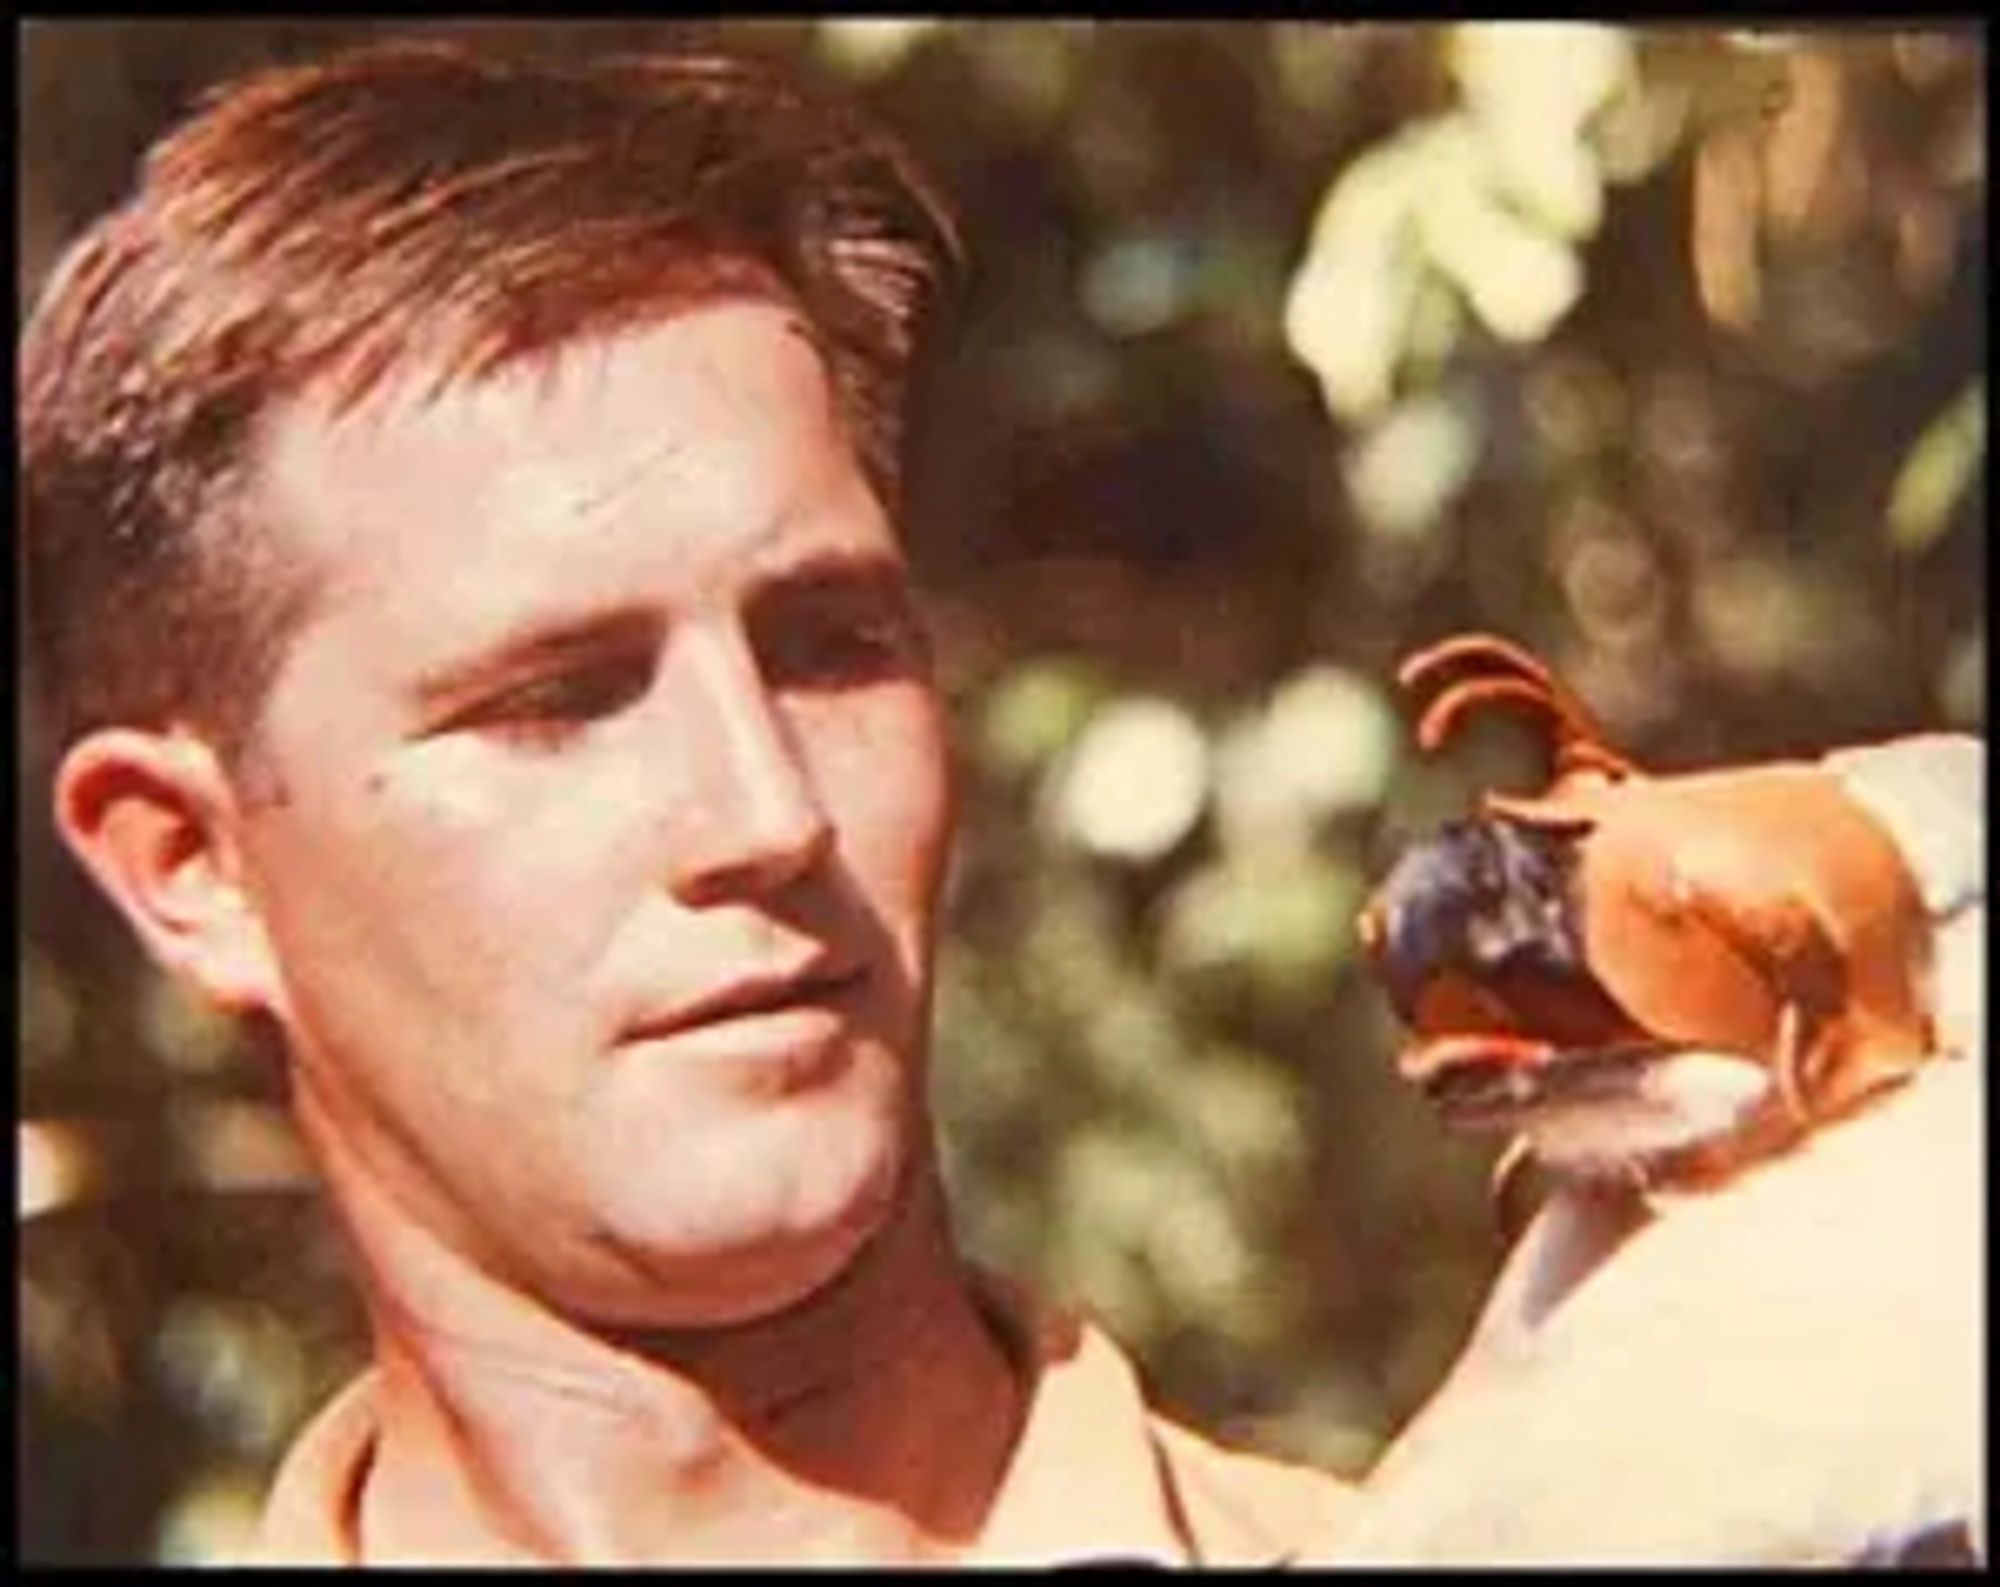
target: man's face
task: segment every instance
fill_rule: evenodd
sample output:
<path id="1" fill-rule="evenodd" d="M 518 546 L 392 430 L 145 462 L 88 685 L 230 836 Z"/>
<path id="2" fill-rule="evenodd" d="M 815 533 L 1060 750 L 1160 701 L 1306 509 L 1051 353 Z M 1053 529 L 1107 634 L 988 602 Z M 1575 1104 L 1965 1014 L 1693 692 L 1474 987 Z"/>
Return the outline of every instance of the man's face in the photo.
<path id="1" fill-rule="evenodd" d="M 894 535 L 838 423 L 821 362 L 786 309 L 748 300 L 714 304 L 430 400 L 391 390 L 342 418 L 309 401 L 283 409 L 266 437 L 253 504 L 321 576 L 323 593 L 278 675 L 261 725 L 259 774 L 241 823 L 247 888 L 270 948 L 273 1011 L 288 1032 L 307 1127 L 416 1217 L 486 1267 L 599 1321 L 659 1326 L 740 1320 L 792 1301 L 837 1273 L 888 1212 L 922 1143 L 922 1053 L 934 906 L 952 819 L 945 731 Z"/>

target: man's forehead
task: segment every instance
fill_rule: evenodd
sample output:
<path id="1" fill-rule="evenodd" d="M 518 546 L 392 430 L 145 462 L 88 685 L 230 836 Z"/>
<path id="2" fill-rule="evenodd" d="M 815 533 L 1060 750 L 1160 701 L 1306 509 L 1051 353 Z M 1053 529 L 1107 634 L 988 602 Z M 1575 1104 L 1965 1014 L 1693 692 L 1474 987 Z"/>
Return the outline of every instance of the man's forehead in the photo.
<path id="1" fill-rule="evenodd" d="M 512 362 L 485 376 L 442 379 L 436 365 L 414 360 L 351 404 L 325 382 L 275 406 L 260 429 L 251 480 L 266 509 L 327 531 L 325 508 L 337 499 L 345 516 L 394 517 L 432 493 L 456 465 L 481 494 L 502 490 L 525 511 L 588 514 L 677 463 L 695 463 L 733 434 L 751 434 L 775 412 L 805 398 L 818 420 L 837 421 L 832 389 L 815 336 L 797 310 L 767 296 L 712 301 L 617 331 L 587 337 Z M 571 465 L 586 454 L 596 465 L 588 480 L 579 480 Z"/>
<path id="2" fill-rule="evenodd" d="M 630 384 L 675 363 L 698 365 L 704 374 L 744 385 L 810 364 L 823 378 L 825 366 L 820 340 L 807 318 L 790 300 L 774 293 L 746 292 L 692 302 L 507 356 L 487 367 L 467 368 L 464 359 L 417 348 L 355 393 L 335 370 L 274 405 L 265 427 L 273 433 L 312 429 L 374 442 L 399 432 L 496 423 L 515 418 L 523 407 L 545 406 L 596 386 Z"/>
<path id="3" fill-rule="evenodd" d="M 431 658 L 508 645 L 521 633 L 593 620 L 608 608 L 637 600 L 689 608 L 711 599 L 752 600 L 763 587 L 797 582 L 806 567 L 836 561 L 902 577 L 902 553 L 839 419 L 824 368 L 796 315 L 768 302 L 732 302 L 567 350 L 563 359 L 430 397 L 406 383 L 344 413 L 302 402 L 276 420 L 266 441 L 260 485 L 267 526 L 313 564 L 319 581 L 313 623 L 360 635 L 379 660 L 406 650 Z"/>

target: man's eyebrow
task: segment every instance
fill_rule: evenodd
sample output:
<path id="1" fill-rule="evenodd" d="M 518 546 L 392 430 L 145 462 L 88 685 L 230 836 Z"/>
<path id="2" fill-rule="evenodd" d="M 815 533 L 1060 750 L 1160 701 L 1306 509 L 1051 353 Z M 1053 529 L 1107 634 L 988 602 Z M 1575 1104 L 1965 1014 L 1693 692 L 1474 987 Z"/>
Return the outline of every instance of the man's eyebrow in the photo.
<path id="1" fill-rule="evenodd" d="M 469 656 L 447 660 L 420 674 L 410 691 L 421 709 L 434 709 L 457 702 L 481 688 L 504 682 L 556 662 L 627 646 L 649 646 L 658 641 L 661 619 L 650 608 L 625 607 L 532 623 L 502 635 Z M 906 599 L 910 581 L 905 563 L 891 552 L 844 550 L 818 553 L 769 571 L 750 598 L 752 616 L 817 598 Z"/>
<path id="2" fill-rule="evenodd" d="M 816 597 L 881 597 L 906 598 L 912 588 L 909 570 L 900 557 L 886 551 L 841 551 L 820 552 L 774 570 L 766 577 L 750 603 L 754 611 Z"/>
<path id="3" fill-rule="evenodd" d="M 453 703 L 485 686 L 507 681 L 555 662 L 626 647 L 650 646 L 659 636 L 658 617 L 645 610 L 628 606 L 526 624 L 518 630 L 504 634 L 470 655 L 447 660 L 419 674 L 410 692 L 421 708 L 432 709 Z"/>

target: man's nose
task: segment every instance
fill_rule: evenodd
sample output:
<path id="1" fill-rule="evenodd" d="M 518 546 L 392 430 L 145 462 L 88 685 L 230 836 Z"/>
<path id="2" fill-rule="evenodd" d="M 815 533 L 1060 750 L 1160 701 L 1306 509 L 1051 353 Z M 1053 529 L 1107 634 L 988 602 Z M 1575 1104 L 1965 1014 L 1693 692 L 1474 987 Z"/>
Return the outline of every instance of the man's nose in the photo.
<path id="1" fill-rule="evenodd" d="M 777 892 L 820 865 L 832 847 L 834 834 L 787 724 L 782 719 L 752 656 L 732 645 L 717 643 L 690 648 L 679 709 L 665 731 L 689 761 L 683 785 L 685 803 L 671 822 L 668 887 L 681 903 L 694 907 Z"/>

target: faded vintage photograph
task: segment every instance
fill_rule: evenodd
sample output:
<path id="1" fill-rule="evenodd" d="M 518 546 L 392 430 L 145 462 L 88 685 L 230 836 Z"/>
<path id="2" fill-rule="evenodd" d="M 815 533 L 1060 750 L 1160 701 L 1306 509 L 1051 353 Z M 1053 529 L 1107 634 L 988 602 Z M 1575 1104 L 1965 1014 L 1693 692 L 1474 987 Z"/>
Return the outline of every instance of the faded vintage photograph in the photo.
<path id="1" fill-rule="evenodd" d="M 1986 31 L 1945 21 L 1632 24 L 934 18 L 405 20 L 322 17 L 24 18 L 17 26 L 18 1539 L 28 1565 L 1908 1565 L 1985 1563 Z"/>

